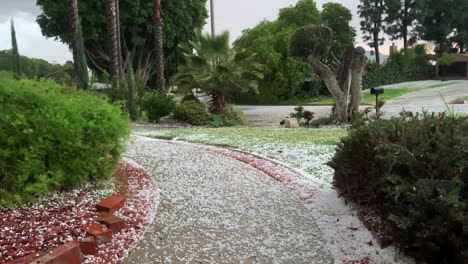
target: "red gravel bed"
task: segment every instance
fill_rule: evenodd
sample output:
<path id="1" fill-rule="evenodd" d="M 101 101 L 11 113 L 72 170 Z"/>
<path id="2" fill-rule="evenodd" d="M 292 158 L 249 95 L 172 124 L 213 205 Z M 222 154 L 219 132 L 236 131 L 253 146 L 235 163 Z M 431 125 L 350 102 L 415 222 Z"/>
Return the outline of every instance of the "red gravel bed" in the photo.
<path id="1" fill-rule="evenodd" d="M 94 205 L 114 191 L 128 197 L 126 204 L 116 215 L 126 220 L 125 230 L 113 235 L 112 241 L 99 247 L 97 257 L 86 257 L 85 263 L 118 263 L 125 253 L 142 235 L 146 226 L 150 223 L 155 213 L 156 205 L 156 195 L 154 191 L 154 184 L 150 176 L 141 168 L 124 159 L 119 165 L 114 174 L 115 186 L 101 189 L 91 184 L 85 184 L 71 191 L 64 192 L 47 195 L 34 204 L 23 208 L 8 210 L 0 210 L 0 264 L 4 264 L 35 252 L 46 251 L 57 247 L 68 241 L 83 239 L 86 234 L 80 229 L 81 225 L 94 220 L 99 216 Z"/>

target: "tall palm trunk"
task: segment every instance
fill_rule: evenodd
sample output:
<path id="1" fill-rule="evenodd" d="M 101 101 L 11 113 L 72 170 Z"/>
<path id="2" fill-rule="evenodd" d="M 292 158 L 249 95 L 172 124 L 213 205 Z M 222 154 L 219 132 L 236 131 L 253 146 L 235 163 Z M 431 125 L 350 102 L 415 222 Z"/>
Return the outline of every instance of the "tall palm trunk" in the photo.
<path id="1" fill-rule="evenodd" d="M 72 37 L 72 49 L 73 57 L 75 72 L 75 76 L 77 80 L 79 89 L 87 90 L 89 81 L 88 68 L 85 52 L 85 48 L 83 39 L 82 34 L 82 29 L 80 23 L 78 8 L 78 0 L 69 0 L 69 21 Z"/>
<path id="2" fill-rule="evenodd" d="M 69 9 L 68 7 L 69 15 L 69 21 L 72 37 L 72 42 L 71 46 L 72 46 L 73 59 L 74 63 L 75 73 L 79 73 L 80 66 L 78 54 L 78 28 L 79 23 L 78 8 L 78 4 L 77 0 L 69 0 L 68 5 L 69 3 Z"/>
<path id="3" fill-rule="evenodd" d="M 107 0 L 107 22 L 108 34 L 110 49 L 110 72 L 113 77 L 118 78 L 122 77 L 121 71 L 122 67 L 120 63 L 121 57 L 119 45 L 120 41 L 119 36 L 119 23 L 117 13 L 117 0 Z"/>
<path id="4" fill-rule="evenodd" d="M 156 89 L 160 92 L 164 92 L 165 90 L 164 64 L 163 41 L 163 22 L 161 12 L 161 0 L 154 0 L 154 6 L 153 15 L 155 26 L 155 40 L 156 62 Z"/>

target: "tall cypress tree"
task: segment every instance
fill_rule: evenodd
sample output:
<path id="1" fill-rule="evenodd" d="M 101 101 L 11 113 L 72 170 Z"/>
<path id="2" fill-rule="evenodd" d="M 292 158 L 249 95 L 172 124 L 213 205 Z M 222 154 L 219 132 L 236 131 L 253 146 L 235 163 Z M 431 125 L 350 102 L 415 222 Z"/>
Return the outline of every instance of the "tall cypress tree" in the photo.
<path id="1" fill-rule="evenodd" d="M 83 40 L 81 22 L 78 26 L 77 51 L 78 54 L 79 68 L 77 73 L 79 88 L 87 91 L 89 82 L 88 67 L 87 61 L 85 53 L 84 41 Z"/>
<path id="2" fill-rule="evenodd" d="M 13 65 L 13 69 L 15 74 L 15 78 L 20 79 L 22 75 L 22 70 L 20 58 L 16 36 L 16 30 L 15 32 L 14 21 L 12 17 L 11 22 L 11 35 L 12 45 Z"/>

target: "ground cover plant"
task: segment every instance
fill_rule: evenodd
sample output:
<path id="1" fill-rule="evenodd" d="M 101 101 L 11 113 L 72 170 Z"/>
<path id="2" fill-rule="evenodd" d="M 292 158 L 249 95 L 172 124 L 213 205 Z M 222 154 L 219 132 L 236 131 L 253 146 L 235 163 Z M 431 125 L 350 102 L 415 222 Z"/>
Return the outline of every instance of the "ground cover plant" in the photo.
<path id="1" fill-rule="evenodd" d="M 123 150 L 123 139 L 129 132 L 127 120 L 123 116 L 119 106 L 108 104 L 105 98 L 84 91 L 72 92 L 63 92 L 63 87 L 50 80 L 37 82 L 30 80 L 15 81 L 12 75 L 7 73 L 0 73 L 0 146 L 0 206 L 10 207 L 32 199 L 36 196 L 52 191 L 72 187 L 83 181 L 104 179 L 110 176 L 112 171 L 117 163 Z"/>
<path id="2" fill-rule="evenodd" d="M 330 164 L 335 169 L 334 184 L 343 197 L 362 206 L 366 211 L 370 210 L 380 217 L 391 229 L 391 235 L 399 247 L 418 259 L 433 263 L 465 263 L 468 259 L 468 206 L 467 187 L 468 173 L 468 119 L 451 117 L 444 114 L 432 114 L 414 115 L 410 113 L 403 113 L 400 117 L 387 120 L 379 120 L 369 123 L 361 123 L 350 130 L 349 136 L 345 137 L 338 146 L 337 153 Z"/>
<path id="3" fill-rule="evenodd" d="M 166 140 L 176 140 L 235 148 L 258 153 L 290 164 L 294 167 L 306 171 L 315 179 L 322 179 L 325 185 L 331 183 L 333 170 L 325 164 L 333 155 L 336 144 L 340 138 L 346 135 L 346 130 L 306 129 L 308 128 L 290 129 L 267 127 L 231 127 L 229 128 L 201 128 L 179 129 L 170 129 L 151 131 L 140 129 L 135 131 L 137 134 L 150 136 Z"/>

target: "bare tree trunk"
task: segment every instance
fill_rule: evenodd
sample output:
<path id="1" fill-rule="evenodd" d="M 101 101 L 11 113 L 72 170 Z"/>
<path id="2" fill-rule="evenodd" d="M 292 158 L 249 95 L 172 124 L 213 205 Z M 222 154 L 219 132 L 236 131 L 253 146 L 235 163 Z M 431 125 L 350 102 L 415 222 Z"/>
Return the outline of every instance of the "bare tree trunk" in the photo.
<path id="1" fill-rule="evenodd" d="M 314 56 L 311 55 L 306 58 L 307 62 L 313 66 L 315 71 L 321 78 L 325 83 L 328 89 L 332 95 L 335 101 L 335 113 L 334 111 L 335 119 L 336 124 L 346 123 L 348 121 L 347 110 L 347 99 L 348 95 L 342 91 L 339 85 L 336 74 L 326 65 Z"/>
<path id="2" fill-rule="evenodd" d="M 79 21 L 78 8 L 78 4 L 77 0 L 69 0 L 69 20 L 72 36 L 72 44 L 71 44 L 75 71 L 77 74 L 80 68 L 78 54 L 78 27 Z"/>
<path id="3" fill-rule="evenodd" d="M 107 0 L 107 23 L 108 33 L 110 48 L 110 72 L 113 77 L 117 78 L 121 78 L 120 71 L 121 66 L 119 66 L 120 57 L 119 52 L 119 46 L 118 44 L 120 40 L 118 34 L 117 7 L 116 0 Z"/>
<path id="4" fill-rule="evenodd" d="M 373 41 L 374 49 L 375 53 L 376 63 L 380 65 L 380 59 L 379 42 L 379 36 L 378 32 L 374 32 L 374 37 L 373 35 L 374 40 Z"/>
<path id="5" fill-rule="evenodd" d="M 214 114 L 220 115 L 224 113 L 224 110 L 226 103 L 224 94 L 220 92 L 214 92 L 211 94 L 212 102 L 211 100 L 210 112 Z"/>
<path id="6" fill-rule="evenodd" d="M 163 22 L 161 12 L 161 0 L 154 0 L 154 8 L 153 12 L 155 27 L 155 40 L 156 62 L 155 66 L 156 70 L 156 89 L 160 92 L 164 92 L 165 90 L 164 62 L 163 38 Z"/>
<path id="7" fill-rule="evenodd" d="M 362 99 L 362 78 L 364 70 L 368 60 L 365 54 L 365 50 L 360 47 L 354 50 L 353 64 L 351 68 L 351 98 L 350 103 L 348 109 L 348 116 L 351 117 L 357 112 L 359 111 L 359 107 Z"/>

